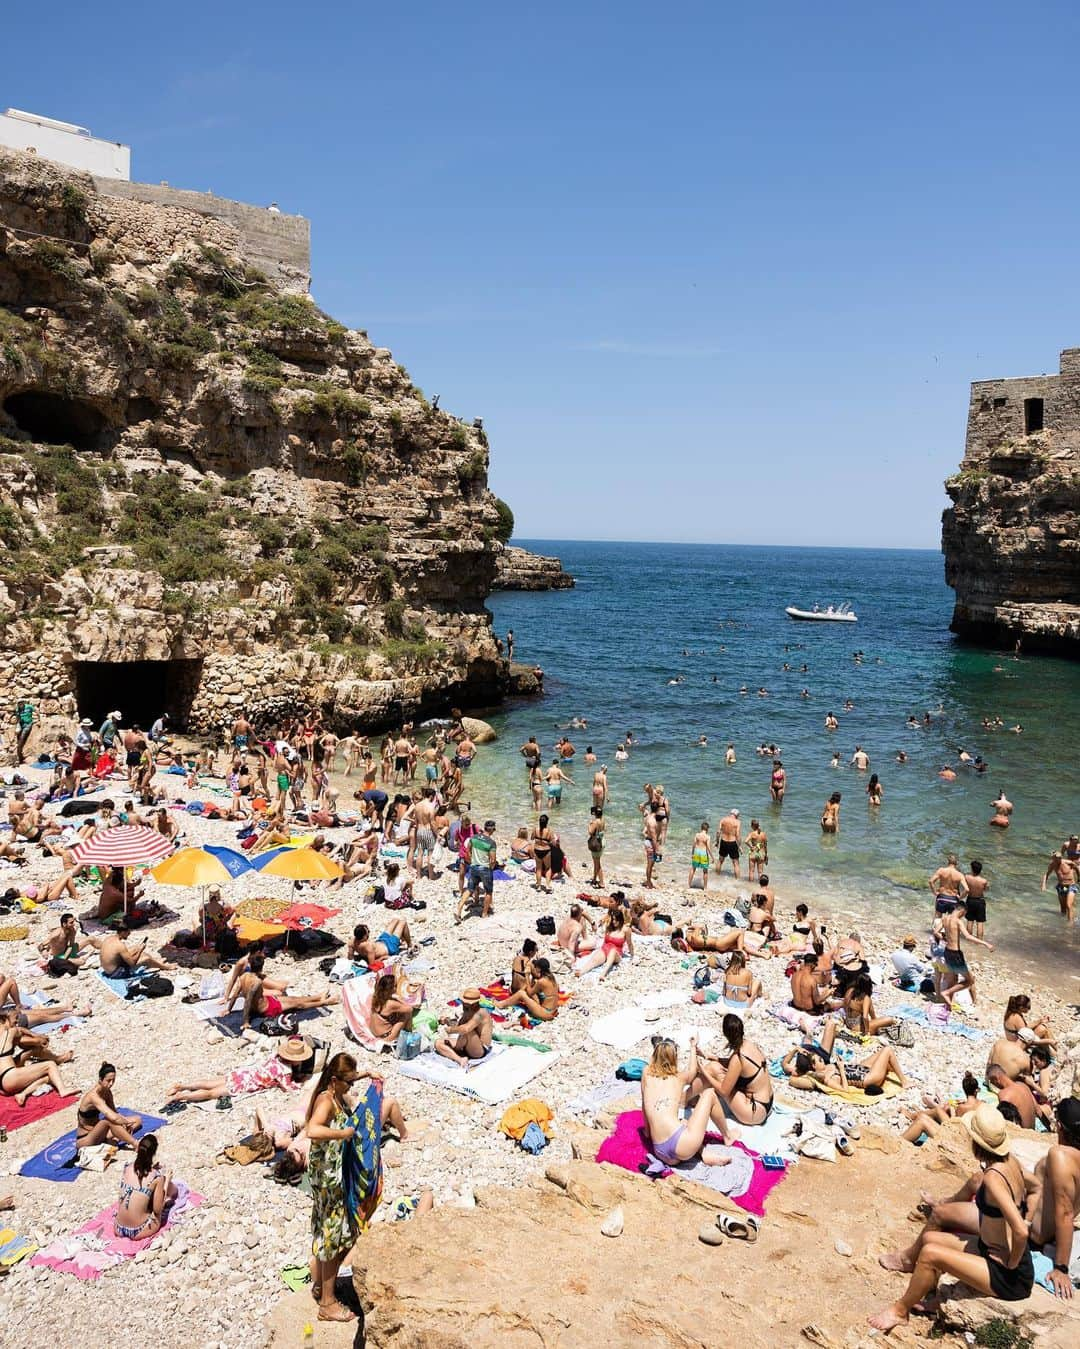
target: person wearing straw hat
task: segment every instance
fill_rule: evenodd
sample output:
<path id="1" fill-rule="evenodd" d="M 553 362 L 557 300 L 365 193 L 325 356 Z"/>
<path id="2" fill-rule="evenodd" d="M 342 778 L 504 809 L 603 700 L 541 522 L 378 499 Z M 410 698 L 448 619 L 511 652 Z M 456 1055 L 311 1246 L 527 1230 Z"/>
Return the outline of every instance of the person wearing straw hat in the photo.
<path id="1" fill-rule="evenodd" d="M 490 1014 L 480 1005 L 482 994 L 477 988 L 466 988 L 461 994 L 461 1013 L 436 1039 L 434 1044 L 435 1052 L 465 1067 L 469 1061 L 482 1059 L 490 1050 L 492 1042 L 492 1022 Z"/>
<path id="2" fill-rule="evenodd" d="M 1027 1214 L 1027 1192 L 1035 1183 L 1011 1153 L 1005 1121 L 996 1109 L 986 1104 L 963 1117 L 980 1170 L 954 1196 L 935 1207 L 920 1237 L 909 1248 L 878 1258 L 885 1269 L 912 1274 L 907 1289 L 897 1301 L 868 1320 L 871 1326 L 886 1333 L 907 1321 L 912 1310 L 935 1292 L 941 1275 L 951 1275 L 980 1294 L 1006 1301 L 1020 1301 L 1029 1297 L 1035 1280 Z M 943 1232 L 942 1225 L 958 1228 L 958 1232 Z"/>

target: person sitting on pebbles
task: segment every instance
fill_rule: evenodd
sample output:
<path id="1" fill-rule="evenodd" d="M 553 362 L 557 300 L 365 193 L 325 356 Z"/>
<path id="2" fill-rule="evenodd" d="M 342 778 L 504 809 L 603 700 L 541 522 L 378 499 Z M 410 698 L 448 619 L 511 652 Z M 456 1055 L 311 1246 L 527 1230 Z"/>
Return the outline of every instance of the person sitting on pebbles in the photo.
<path id="1" fill-rule="evenodd" d="M 68 1093 L 57 1067 L 58 1062 L 68 1062 L 74 1055 L 58 1056 L 40 1046 L 47 1046 L 46 1037 L 37 1036 L 18 1026 L 18 1011 L 12 1008 L 0 1014 L 0 1095 L 13 1097 L 21 1108 L 28 1097 L 47 1083 L 61 1096 Z"/>
<path id="2" fill-rule="evenodd" d="M 374 985 L 368 1022 L 373 1035 L 388 1043 L 393 1043 L 401 1032 L 411 1030 L 417 1004 L 402 996 L 404 989 L 404 975 L 399 988 L 399 976 L 392 969 L 380 975 Z"/>
<path id="3" fill-rule="evenodd" d="M 407 949 L 412 947 L 411 933 L 406 919 L 402 917 L 395 917 L 387 920 L 385 929 L 375 941 L 371 939 L 369 926 L 360 923 L 354 928 L 353 935 L 347 949 L 347 958 L 371 967 L 382 964 L 398 955 L 403 946 Z"/>
<path id="4" fill-rule="evenodd" d="M 103 1062 L 100 1067 L 97 1083 L 80 1098 L 77 1108 L 76 1148 L 81 1149 L 108 1142 L 124 1145 L 133 1149 L 137 1146 L 135 1136 L 142 1127 L 142 1117 L 136 1114 L 120 1115 L 112 1092 L 116 1081 L 116 1068 L 111 1062 Z"/>
<path id="5" fill-rule="evenodd" d="M 681 1072 L 678 1065 L 678 1047 L 673 1039 L 657 1036 L 653 1040 L 652 1056 L 641 1077 L 642 1109 L 648 1130 L 651 1150 L 655 1157 L 667 1166 L 692 1160 L 698 1156 L 708 1165 L 726 1165 L 729 1157 L 715 1147 L 704 1146 L 706 1133 L 713 1130 L 728 1138 L 729 1128 L 723 1107 L 714 1088 L 702 1083 L 696 1036 L 691 1036 L 687 1068 Z M 692 1099 L 694 1104 L 685 1118 L 683 1114 Z"/>
<path id="6" fill-rule="evenodd" d="M 144 937 L 140 944 L 128 946 L 127 941 L 132 932 L 126 922 L 122 921 L 117 924 L 114 934 L 103 939 L 99 949 L 101 969 L 109 978 L 131 979 L 140 968 L 162 971 L 173 971 L 178 968 L 146 950 L 148 938 Z"/>
<path id="7" fill-rule="evenodd" d="M 496 1000 L 496 1005 L 500 1010 L 512 1007 L 519 1007 L 535 1020 L 546 1022 L 554 1020 L 559 1011 L 559 986 L 551 970 L 550 962 L 545 957 L 535 957 L 532 961 L 521 988 L 502 999 Z"/>
<path id="8" fill-rule="evenodd" d="M 262 979 L 262 959 L 254 956 L 249 963 L 248 972 L 240 976 L 234 994 L 226 1002 L 224 1015 L 230 1014 L 237 1000 L 242 996 L 244 1000 L 242 1029 L 248 1029 L 253 1018 L 276 1018 L 284 1012 L 315 1009 L 335 1005 L 339 1000 L 335 994 L 299 996 L 269 993 L 265 990 Z"/>
<path id="9" fill-rule="evenodd" d="M 567 951 L 574 959 L 588 948 L 588 941 L 596 926 L 594 920 L 584 911 L 579 903 L 575 902 L 570 907 L 569 915 L 560 922 L 553 949 Z"/>
<path id="10" fill-rule="evenodd" d="M 492 1021 L 489 1013 L 480 1006 L 481 994 L 477 988 L 466 988 L 461 995 L 462 1010 L 456 1020 L 448 1024 L 447 1029 L 436 1037 L 434 1045 L 436 1053 L 462 1066 L 485 1057 L 491 1049 L 492 1039 Z"/>

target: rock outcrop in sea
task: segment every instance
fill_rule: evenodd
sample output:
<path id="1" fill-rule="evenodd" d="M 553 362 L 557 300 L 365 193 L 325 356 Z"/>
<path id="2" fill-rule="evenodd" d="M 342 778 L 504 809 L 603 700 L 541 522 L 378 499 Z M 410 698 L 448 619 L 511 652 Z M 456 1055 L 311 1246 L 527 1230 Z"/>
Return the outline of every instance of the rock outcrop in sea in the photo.
<path id="1" fill-rule="evenodd" d="M 336 724 L 366 726 L 464 703 L 494 702 L 509 688 L 509 667 L 497 650 L 484 604 L 513 515 L 487 488 L 488 444 L 483 428 L 432 406 L 389 352 L 320 312 L 299 283 L 254 268 L 244 230 L 196 210 L 113 194 L 116 187 L 27 153 L 0 152 L 0 618 L 4 635 L 0 696 L 71 702 L 96 719 L 116 705 L 130 721 L 169 710 L 174 720 L 202 730 L 229 722 L 239 707 L 266 716 L 315 701 Z"/>
<path id="2" fill-rule="evenodd" d="M 957 593 L 952 629 L 966 638 L 994 646 L 1021 642 L 1024 649 L 1080 654 L 1080 348 L 1062 351 L 1059 374 L 973 383 L 971 393 L 964 460 L 958 473 L 945 483 L 953 505 L 944 512 L 942 540 L 946 579 Z"/>
<path id="3" fill-rule="evenodd" d="M 572 588 L 575 584 L 575 578 L 563 570 L 561 559 L 554 557 L 534 554 L 524 549 L 507 545 L 500 550 L 497 557 L 493 590 L 514 590 L 537 591 Z"/>

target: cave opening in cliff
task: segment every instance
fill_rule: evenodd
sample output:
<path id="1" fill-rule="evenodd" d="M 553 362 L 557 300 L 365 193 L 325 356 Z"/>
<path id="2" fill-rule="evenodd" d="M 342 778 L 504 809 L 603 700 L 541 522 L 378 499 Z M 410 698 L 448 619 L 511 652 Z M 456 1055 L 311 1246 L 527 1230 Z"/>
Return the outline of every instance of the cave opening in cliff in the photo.
<path id="1" fill-rule="evenodd" d="M 20 430 L 28 434 L 36 442 L 58 445 L 69 445 L 78 450 L 92 450 L 98 448 L 100 437 L 105 427 L 104 419 L 98 410 L 86 402 L 45 391 L 27 390 L 9 396 L 4 403 L 4 409 Z"/>
<path id="2" fill-rule="evenodd" d="M 145 731 L 164 713 L 168 713 L 172 730 L 185 726 L 201 679 L 202 660 L 191 660 L 74 662 L 73 669 L 79 716 L 91 718 L 96 726 L 113 710 L 119 710 L 124 728 L 137 724 Z"/>

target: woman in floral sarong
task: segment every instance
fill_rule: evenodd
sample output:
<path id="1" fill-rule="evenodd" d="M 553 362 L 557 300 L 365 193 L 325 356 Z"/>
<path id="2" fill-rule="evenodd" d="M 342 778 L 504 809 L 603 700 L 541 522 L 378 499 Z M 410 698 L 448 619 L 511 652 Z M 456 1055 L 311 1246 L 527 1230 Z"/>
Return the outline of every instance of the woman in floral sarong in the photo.
<path id="1" fill-rule="evenodd" d="M 353 1314 L 335 1298 L 335 1282 L 340 1265 L 356 1240 L 358 1229 L 347 1208 L 343 1176 L 342 1147 L 357 1132 L 348 1123 L 352 1109 L 347 1099 L 348 1092 L 359 1079 L 368 1077 L 378 1080 L 373 1073 L 358 1070 L 356 1059 L 348 1053 L 338 1053 L 332 1057 L 323 1069 L 310 1103 L 305 1128 L 311 1143 L 308 1161 L 308 1173 L 312 1196 L 312 1257 L 310 1263 L 313 1296 L 319 1305 L 318 1320 L 343 1322 L 355 1319 Z"/>

